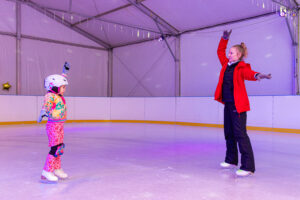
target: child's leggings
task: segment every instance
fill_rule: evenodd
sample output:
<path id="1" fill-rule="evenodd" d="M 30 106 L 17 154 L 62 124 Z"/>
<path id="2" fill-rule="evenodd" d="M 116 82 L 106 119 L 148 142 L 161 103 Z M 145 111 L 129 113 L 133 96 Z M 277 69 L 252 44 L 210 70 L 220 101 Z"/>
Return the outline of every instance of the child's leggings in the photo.
<path id="1" fill-rule="evenodd" d="M 61 167 L 61 156 L 63 152 L 64 145 L 63 142 L 64 134 L 64 130 L 63 125 L 64 127 L 64 122 L 47 122 L 46 129 L 48 137 L 49 143 L 49 147 L 51 147 L 51 149 L 48 155 L 47 156 L 46 161 L 44 166 L 44 170 L 49 172 L 53 172 L 54 170 L 62 168 Z"/>

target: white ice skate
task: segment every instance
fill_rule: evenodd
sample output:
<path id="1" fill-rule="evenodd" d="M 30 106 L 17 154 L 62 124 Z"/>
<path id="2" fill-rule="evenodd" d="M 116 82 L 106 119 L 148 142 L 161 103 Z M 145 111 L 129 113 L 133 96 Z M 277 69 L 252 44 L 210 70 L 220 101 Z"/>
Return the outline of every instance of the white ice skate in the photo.
<path id="1" fill-rule="evenodd" d="M 220 166 L 225 169 L 230 169 L 235 168 L 238 166 L 224 162 L 222 162 L 221 161 Z"/>
<path id="2" fill-rule="evenodd" d="M 255 174 L 253 172 L 249 171 L 247 171 L 239 169 L 239 170 L 236 171 L 236 175 L 242 177 L 244 177 L 249 176 Z"/>
<path id="3" fill-rule="evenodd" d="M 58 179 L 52 172 L 48 172 L 44 170 L 43 169 L 41 177 L 41 181 L 44 182 L 56 183 L 58 180 Z"/>
<path id="4" fill-rule="evenodd" d="M 54 174 L 58 177 L 62 179 L 66 179 L 68 176 L 62 169 L 58 169 L 54 171 Z"/>

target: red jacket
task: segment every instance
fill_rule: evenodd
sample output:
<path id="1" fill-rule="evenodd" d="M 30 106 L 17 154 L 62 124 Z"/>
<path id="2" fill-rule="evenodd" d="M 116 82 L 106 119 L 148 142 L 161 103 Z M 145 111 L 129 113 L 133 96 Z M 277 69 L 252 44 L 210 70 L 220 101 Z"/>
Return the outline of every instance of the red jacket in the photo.
<path id="1" fill-rule="evenodd" d="M 234 70 L 233 80 L 234 92 L 233 90 L 235 105 L 238 113 L 240 113 L 245 112 L 250 110 L 250 106 L 248 97 L 245 85 L 244 80 L 247 80 L 256 81 L 255 76 L 256 72 L 252 70 L 251 69 L 250 64 L 243 62 L 245 61 L 240 61 Z M 226 56 L 226 49 L 228 41 L 222 38 L 221 39 L 218 48 L 217 53 L 222 66 L 221 72 L 220 73 L 219 80 L 215 93 L 215 100 L 216 100 L 224 104 L 224 102 L 222 102 L 222 91 L 223 79 L 225 71 L 229 61 L 227 57 Z"/>

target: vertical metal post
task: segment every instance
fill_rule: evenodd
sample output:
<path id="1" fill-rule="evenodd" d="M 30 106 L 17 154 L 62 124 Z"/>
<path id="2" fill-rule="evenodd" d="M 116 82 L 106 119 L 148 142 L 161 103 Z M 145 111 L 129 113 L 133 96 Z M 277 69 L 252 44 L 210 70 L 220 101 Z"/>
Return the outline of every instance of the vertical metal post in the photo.
<path id="1" fill-rule="evenodd" d="M 175 42 L 175 58 L 176 56 L 175 65 L 175 95 L 176 97 L 180 97 L 181 95 L 181 39 L 180 35 L 176 37 Z"/>
<path id="2" fill-rule="evenodd" d="M 299 36 L 300 32 L 299 27 L 300 18 L 299 14 L 300 16 L 300 12 L 298 9 L 298 14 L 297 29 L 296 33 L 297 33 L 296 39 L 297 41 L 297 45 L 295 49 L 296 49 L 296 72 L 295 77 L 296 75 L 296 95 L 300 95 L 300 80 L 299 71 L 300 73 L 299 68 L 299 57 L 300 59 L 299 52 L 300 54 L 299 47 L 299 42 L 300 34 Z"/>
<path id="3" fill-rule="evenodd" d="M 296 95 L 298 92 L 298 80 L 297 69 L 298 63 L 297 65 L 298 61 L 298 53 L 297 49 L 298 45 L 297 44 L 293 44 L 293 71 L 293 79 L 292 83 L 293 85 L 292 89 L 293 91 L 292 95 Z"/>
<path id="4" fill-rule="evenodd" d="M 68 12 L 71 13 L 72 9 L 72 0 L 69 0 L 69 7 Z"/>
<path id="5" fill-rule="evenodd" d="M 108 77 L 107 82 L 108 80 L 107 89 L 107 97 L 112 97 L 113 95 L 113 49 L 109 49 L 108 52 Z"/>
<path id="6" fill-rule="evenodd" d="M 298 45 L 297 35 L 294 30 L 294 33 L 293 30 L 290 24 L 290 22 L 287 17 L 286 20 L 286 22 L 290 35 L 292 41 L 293 55 L 293 71 L 292 88 L 292 94 L 294 95 L 298 93 L 298 73 L 297 75 L 298 67 L 298 53 L 297 49 Z"/>
<path id="7" fill-rule="evenodd" d="M 21 92 L 21 85 L 20 81 L 21 77 L 21 3 L 17 1 L 16 2 L 16 93 L 18 96 Z"/>

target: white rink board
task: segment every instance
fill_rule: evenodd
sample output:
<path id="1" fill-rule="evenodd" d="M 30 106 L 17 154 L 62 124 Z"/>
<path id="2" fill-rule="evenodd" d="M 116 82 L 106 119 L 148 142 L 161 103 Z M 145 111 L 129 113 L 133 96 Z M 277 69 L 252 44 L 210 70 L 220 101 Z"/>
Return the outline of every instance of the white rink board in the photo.
<path id="1" fill-rule="evenodd" d="M 218 102 L 214 101 L 212 97 L 179 97 L 131 98 L 121 97 L 123 98 L 93 97 L 66 97 L 69 120 L 136 120 L 186 122 L 212 124 L 223 124 L 223 113 L 224 106 Z M 247 112 L 247 125 L 257 127 L 283 128 L 300 129 L 300 96 L 251 96 L 250 101 L 251 111 Z M 43 96 L 28 96 L 0 95 L 0 107 L 1 111 L 0 118 L 0 122 L 23 121 L 33 121 L 37 120 L 43 101 Z"/>

